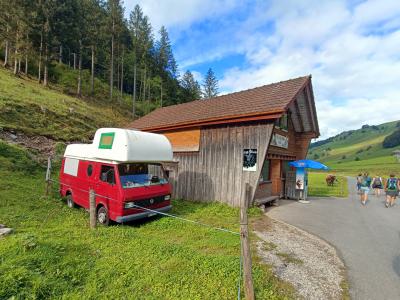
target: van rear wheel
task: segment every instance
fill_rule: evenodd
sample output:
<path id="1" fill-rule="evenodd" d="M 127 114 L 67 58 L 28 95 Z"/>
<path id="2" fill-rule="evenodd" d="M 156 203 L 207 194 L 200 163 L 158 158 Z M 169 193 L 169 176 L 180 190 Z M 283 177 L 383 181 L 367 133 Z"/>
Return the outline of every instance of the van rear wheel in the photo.
<path id="1" fill-rule="evenodd" d="M 67 206 L 70 208 L 75 208 L 76 206 L 74 202 L 71 194 L 67 195 Z"/>
<path id="2" fill-rule="evenodd" d="M 106 207 L 102 206 L 98 209 L 97 216 L 97 220 L 101 225 L 108 226 L 110 221 L 109 218 L 108 211 Z"/>

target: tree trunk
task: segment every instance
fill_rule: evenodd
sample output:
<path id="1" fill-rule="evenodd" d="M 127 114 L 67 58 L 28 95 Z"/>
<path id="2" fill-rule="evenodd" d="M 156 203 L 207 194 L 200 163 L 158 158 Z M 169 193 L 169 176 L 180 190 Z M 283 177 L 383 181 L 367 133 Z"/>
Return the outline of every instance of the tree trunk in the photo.
<path id="1" fill-rule="evenodd" d="M 44 86 L 48 86 L 48 46 L 46 42 L 45 50 L 45 54 L 44 69 L 43 84 Z"/>
<path id="2" fill-rule="evenodd" d="M 24 70 L 25 75 L 28 75 L 28 56 L 29 55 L 25 54 L 25 72 Z"/>
<path id="3" fill-rule="evenodd" d="M 142 90 L 143 84 L 143 80 L 144 79 L 140 78 L 140 82 L 139 93 L 139 99 L 142 100 L 142 96 L 143 88 Z"/>
<path id="4" fill-rule="evenodd" d="M 151 99 L 150 94 L 150 87 L 151 83 L 150 82 L 150 77 L 148 80 L 148 97 L 147 95 L 148 101 L 148 112 L 150 112 L 150 101 L 151 103 L 150 97 Z"/>
<path id="5" fill-rule="evenodd" d="M 151 98 L 151 82 L 149 77 L 148 82 L 148 97 L 150 101 Z"/>
<path id="6" fill-rule="evenodd" d="M 111 102 L 113 98 L 113 74 L 114 64 L 113 66 L 114 58 L 114 21 L 113 19 L 112 28 L 111 45 L 111 54 L 110 71 L 110 91 L 109 96 Z"/>
<path id="7" fill-rule="evenodd" d="M 161 104 L 161 107 L 163 107 L 163 94 L 162 83 L 161 81 L 160 90 L 160 94 L 161 102 L 160 100 Z"/>
<path id="8" fill-rule="evenodd" d="M 94 45 L 92 45 L 91 48 L 91 78 L 90 89 L 90 93 L 93 97 L 94 91 L 94 62 L 95 56 Z"/>
<path id="9" fill-rule="evenodd" d="M 82 42 L 83 41 L 79 40 L 79 53 L 78 72 L 78 78 L 77 95 L 79 97 L 81 97 L 82 92 L 81 89 L 81 83 L 82 63 Z"/>
<path id="10" fill-rule="evenodd" d="M 146 100 L 146 65 L 145 67 L 144 74 L 143 79 L 144 77 L 143 88 L 143 100 Z"/>
<path id="11" fill-rule="evenodd" d="M 43 33 L 41 30 L 40 39 L 40 50 L 39 55 L 38 72 L 38 82 L 41 83 L 41 74 L 42 60 L 43 44 Z"/>
<path id="12" fill-rule="evenodd" d="M 120 86 L 121 96 L 123 95 L 123 91 L 124 77 L 124 50 L 123 48 L 122 54 L 121 69 L 121 82 Z"/>
<path id="13" fill-rule="evenodd" d="M 135 118 L 135 114 L 136 108 L 135 109 L 136 101 L 136 83 L 137 71 L 136 64 L 135 62 L 134 69 L 134 75 L 133 92 L 133 101 L 132 112 L 133 118 Z"/>
<path id="14" fill-rule="evenodd" d="M 8 62 L 8 56 L 9 48 L 9 44 L 8 40 L 6 40 L 5 45 L 5 57 L 3 65 L 4 67 L 7 66 Z"/>
<path id="15" fill-rule="evenodd" d="M 18 73 L 22 72 L 21 71 L 21 58 L 19 58 L 18 61 Z"/>
<path id="16" fill-rule="evenodd" d="M 15 54 L 14 61 L 14 75 L 16 75 L 18 70 L 17 68 L 18 66 L 18 61 L 17 57 L 18 55 L 17 44 L 16 42 L 15 49 L 14 56 Z"/>
<path id="17" fill-rule="evenodd" d="M 25 49 L 25 67 L 24 72 L 27 77 L 28 73 L 28 54 L 29 36 L 27 32 L 26 37 L 26 41 L 27 45 Z"/>
<path id="18" fill-rule="evenodd" d="M 73 53 L 73 69 L 76 70 L 76 53 Z"/>
<path id="19" fill-rule="evenodd" d="M 63 63 L 62 62 L 62 45 L 60 45 L 59 50 L 59 64 Z"/>

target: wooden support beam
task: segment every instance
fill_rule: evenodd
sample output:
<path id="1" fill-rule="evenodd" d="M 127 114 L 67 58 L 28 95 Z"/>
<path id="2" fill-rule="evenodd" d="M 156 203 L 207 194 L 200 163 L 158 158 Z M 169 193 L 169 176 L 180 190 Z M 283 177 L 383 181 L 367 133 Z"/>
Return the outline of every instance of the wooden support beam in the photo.
<path id="1" fill-rule="evenodd" d="M 45 181 L 46 181 L 45 195 L 48 196 L 50 194 L 51 188 L 51 159 L 52 158 L 48 157 L 48 162 L 47 166 L 46 177 Z"/>
<path id="2" fill-rule="evenodd" d="M 95 193 L 93 189 L 90 189 L 89 194 L 89 200 L 90 208 L 89 206 L 90 220 L 90 228 L 92 228 L 92 229 L 96 227 L 97 220 L 96 217 L 96 208 Z"/>
<path id="3" fill-rule="evenodd" d="M 240 227 L 241 245 L 241 249 L 243 257 L 243 276 L 245 296 L 245 300 L 253 300 L 255 299 L 253 283 L 252 274 L 252 264 L 251 257 L 249 236 L 248 227 L 248 222 L 247 209 L 250 202 L 252 193 L 250 184 L 246 183 L 245 195 L 244 199 L 241 204 L 240 217 Z"/>

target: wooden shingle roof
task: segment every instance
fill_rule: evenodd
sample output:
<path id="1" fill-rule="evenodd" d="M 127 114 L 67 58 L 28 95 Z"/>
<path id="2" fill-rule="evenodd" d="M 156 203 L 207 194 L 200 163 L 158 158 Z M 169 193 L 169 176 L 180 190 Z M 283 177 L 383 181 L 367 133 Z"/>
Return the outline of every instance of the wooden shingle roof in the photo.
<path id="1" fill-rule="evenodd" d="M 216 124 L 238 122 L 253 120 L 278 118 L 284 113 L 291 102 L 295 99 L 298 94 L 311 80 L 311 75 L 270 84 L 255 88 L 238 92 L 232 93 L 205 100 L 198 100 L 186 103 L 160 108 L 131 123 L 128 127 L 142 130 L 153 131 L 159 131 L 173 129 Z"/>

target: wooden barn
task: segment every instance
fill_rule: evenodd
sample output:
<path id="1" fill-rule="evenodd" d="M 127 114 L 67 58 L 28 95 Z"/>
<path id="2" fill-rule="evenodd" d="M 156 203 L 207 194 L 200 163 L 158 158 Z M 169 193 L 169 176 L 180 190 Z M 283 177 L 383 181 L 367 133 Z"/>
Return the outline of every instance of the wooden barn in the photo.
<path id="1" fill-rule="evenodd" d="M 174 188 L 174 198 L 201 201 L 220 201 L 238 207 L 245 195 L 245 184 L 250 183 L 252 201 L 276 195 L 282 197 L 286 196 L 285 182 L 289 168 L 288 162 L 305 158 L 311 139 L 320 136 L 310 75 L 204 100 L 200 100 L 158 109 L 130 124 L 129 128 L 163 134 L 170 140 L 173 148 L 175 162 L 165 166 Z"/>

